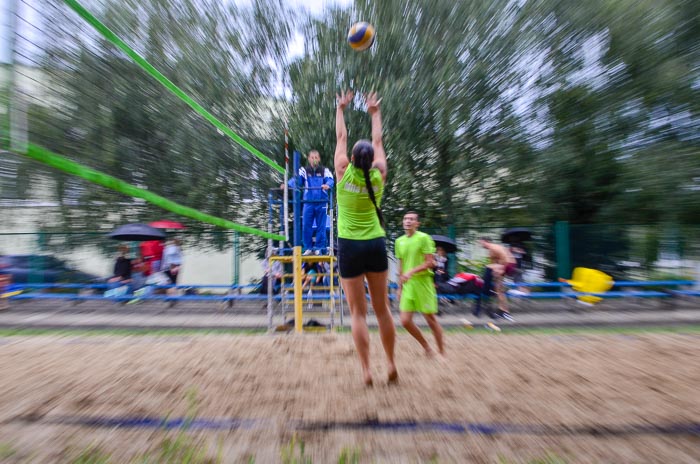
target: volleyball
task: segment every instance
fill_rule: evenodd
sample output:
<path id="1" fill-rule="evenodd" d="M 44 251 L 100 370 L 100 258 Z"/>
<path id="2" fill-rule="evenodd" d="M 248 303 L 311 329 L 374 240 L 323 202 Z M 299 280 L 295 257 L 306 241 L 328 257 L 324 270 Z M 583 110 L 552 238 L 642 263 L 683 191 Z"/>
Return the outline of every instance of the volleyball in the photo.
<path id="1" fill-rule="evenodd" d="M 362 51 L 367 49 L 372 46 L 375 36 L 375 30 L 373 26 L 366 22 L 357 22 L 349 30 L 347 39 L 350 46 L 357 51 Z"/>

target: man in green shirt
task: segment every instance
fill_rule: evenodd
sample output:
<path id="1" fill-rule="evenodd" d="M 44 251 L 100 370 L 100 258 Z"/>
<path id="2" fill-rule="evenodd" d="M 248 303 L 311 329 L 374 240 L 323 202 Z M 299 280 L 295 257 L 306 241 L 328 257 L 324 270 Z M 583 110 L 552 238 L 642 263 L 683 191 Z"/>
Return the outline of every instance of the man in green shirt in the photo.
<path id="1" fill-rule="evenodd" d="M 427 355 L 432 356 L 434 352 L 420 330 L 413 321 L 413 313 L 420 312 L 424 316 L 435 337 L 438 351 L 441 355 L 445 355 L 442 329 L 435 316 L 437 312 L 437 297 L 433 276 L 435 245 L 430 235 L 424 233 L 417 230 L 420 224 L 418 214 L 412 211 L 405 214 L 403 218 L 403 226 L 405 234 L 397 239 L 395 243 L 395 256 L 399 259 L 398 296 L 400 301 L 401 321 L 404 327 L 421 345 L 425 350 Z"/>

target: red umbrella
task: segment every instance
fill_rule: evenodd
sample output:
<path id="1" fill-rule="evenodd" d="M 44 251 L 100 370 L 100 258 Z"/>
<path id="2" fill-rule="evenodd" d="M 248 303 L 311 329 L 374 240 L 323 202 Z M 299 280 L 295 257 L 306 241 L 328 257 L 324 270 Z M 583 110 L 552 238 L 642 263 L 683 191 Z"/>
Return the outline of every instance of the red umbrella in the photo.
<path id="1" fill-rule="evenodd" d="M 174 229 L 181 230 L 186 228 L 182 223 L 174 221 L 168 220 L 158 220 L 160 221 L 151 222 L 149 225 L 155 228 L 160 229 Z"/>

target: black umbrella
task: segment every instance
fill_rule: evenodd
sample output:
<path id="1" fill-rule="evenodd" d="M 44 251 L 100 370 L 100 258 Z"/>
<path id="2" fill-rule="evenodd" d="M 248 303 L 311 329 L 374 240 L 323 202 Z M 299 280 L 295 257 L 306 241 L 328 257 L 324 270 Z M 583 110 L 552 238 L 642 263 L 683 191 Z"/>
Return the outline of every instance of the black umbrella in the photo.
<path id="1" fill-rule="evenodd" d="M 166 235 L 164 231 L 150 226 L 146 224 L 138 223 L 131 224 L 127 224 L 119 227 L 107 235 L 115 240 L 130 241 L 143 241 L 165 239 Z"/>
<path id="2" fill-rule="evenodd" d="M 455 240 L 446 236 L 440 235 L 431 235 L 432 238 L 437 246 L 444 248 L 447 253 L 453 253 L 457 251 L 457 244 Z"/>
<path id="3" fill-rule="evenodd" d="M 532 233 L 529 229 L 520 227 L 522 228 L 514 228 L 508 229 L 502 233 L 501 238 L 502 242 L 508 244 L 521 243 L 527 241 L 532 240 Z"/>

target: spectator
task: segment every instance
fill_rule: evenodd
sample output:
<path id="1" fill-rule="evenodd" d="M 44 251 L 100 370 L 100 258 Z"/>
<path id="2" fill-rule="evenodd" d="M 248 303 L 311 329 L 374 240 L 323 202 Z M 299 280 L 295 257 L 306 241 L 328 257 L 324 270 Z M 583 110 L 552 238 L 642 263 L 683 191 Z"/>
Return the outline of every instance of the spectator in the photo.
<path id="1" fill-rule="evenodd" d="M 518 288 L 509 292 L 515 295 L 524 295 L 529 293 L 528 289 L 520 284 L 524 283 L 524 276 L 526 261 L 528 261 L 529 255 L 524 245 L 519 243 L 510 244 L 510 250 L 516 262 L 516 268 L 512 277 L 513 283 L 518 284 Z"/>
<path id="2" fill-rule="evenodd" d="M 313 287 L 314 286 L 323 283 L 323 266 L 319 263 L 311 263 L 305 262 L 302 266 L 303 278 L 302 289 L 305 289 L 309 286 Z"/>
<path id="3" fill-rule="evenodd" d="M 450 279 L 447 268 L 448 258 L 446 251 L 443 247 L 437 245 L 436 249 L 435 262 L 435 276 L 434 274 L 435 283 L 446 282 Z"/>
<path id="4" fill-rule="evenodd" d="M 283 266 L 281 262 L 282 261 L 274 260 L 270 266 L 270 262 L 269 257 L 275 253 L 275 248 L 267 252 L 267 256 L 263 261 L 263 265 L 264 273 L 261 284 L 261 289 L 260 293 L 267 294 L 270 282 L 268 278 L 272 276 L 272 286 L 273 294 L 279 293 L 279 288 L 283 274 Z"/>
<path id="5" fill-rule="evenodd" d="M 119 255 L 115 261 L 112 277 L 108 279 L 108 283 L 131 283 L 131 278 L 132 268 L 130 259 L 126 257 L 129 250 L 128 245 L 119 245 L 118 249 Z"/>
<path id="6" fill-rule="evenodd" d="M 176 285 L 181 270 L 182 262 L 182 252 L 180 247 L 181 243 L 178 238 L 174 238 L 164 247 L 161 269 L 170 280 L 171 284 Z"/>
<path id="7" fill-rule="evenodd" d="M 489 253 L 490 264 L 487 265 L 484 276 L 484 284 L 482 297 L 487 300 L 492 292 L 497 296 L 499 309 L 496 315 L 507 320 L 514 321 L 509 313 L 503 280 L 506 276 L 511 277 L 515 274 L 516 266 L 516 260 L 507 248 L 501 245 L 495 243 L 486 238 L 482 238 L 478 241 Z M 473 313 L 478 316 L 480 312 L 481 299 L 477 299 L 477 304 Z"/>
<path id="8" fill-rule="evenodd" d="M 164 248 L 164 240 L 152 240 L 148 241 L 140 242 L 140 247 L 141 257 L 144 263 L 143 271 L 145 276 L 148 276 L 161 270 L 161 264 Z"/>
<path id="9" fill-rule="evenodd" d="M 131 282 L 132 290 L 137 290 L 143 287 L 150 268 L 150 265 L 141 258 L 135 258 L 131 263 Z"/>

